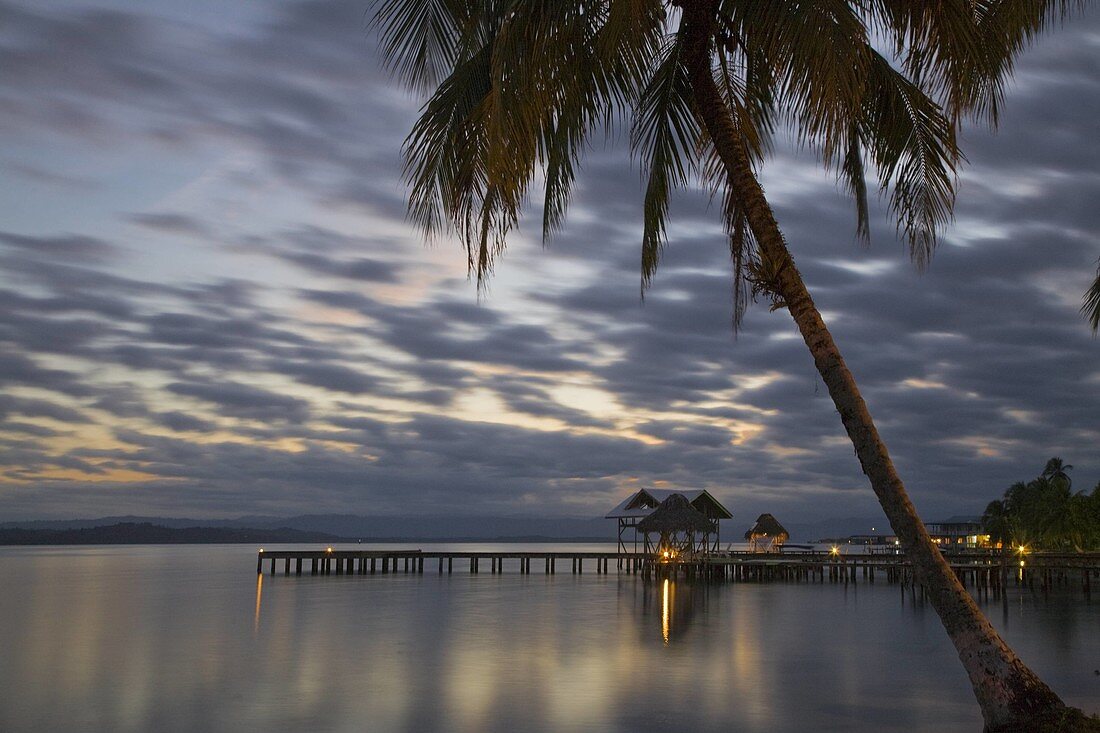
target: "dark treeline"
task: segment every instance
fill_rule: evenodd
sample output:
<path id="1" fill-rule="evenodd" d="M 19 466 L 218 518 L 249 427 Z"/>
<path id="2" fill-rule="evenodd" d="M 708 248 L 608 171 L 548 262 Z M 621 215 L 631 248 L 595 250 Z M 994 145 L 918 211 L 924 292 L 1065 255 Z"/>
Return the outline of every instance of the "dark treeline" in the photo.
<path id="1" fill-rule="evenodd" d="M 1007 489 L 1003 499 L 990 502 L 983 516 L 983 524 L 992 541 L 1015 547 L 1023 546 L 1029 549 L 1072 551 L 1100 551 L 1100 481 L 1089 493 L 1084 490 L 1074 492 L 1069 472 L 1073 467 L 1056 457 L 1049 460 L 1041 474 L 1031 481 L 1016 483 Z"/>

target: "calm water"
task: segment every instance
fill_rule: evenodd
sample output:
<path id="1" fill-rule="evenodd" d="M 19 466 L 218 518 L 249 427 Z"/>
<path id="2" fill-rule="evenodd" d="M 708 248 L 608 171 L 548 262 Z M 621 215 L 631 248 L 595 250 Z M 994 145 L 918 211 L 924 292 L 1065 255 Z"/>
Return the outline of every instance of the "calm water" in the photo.
<path id="1" fill-rule="evenodd" d="M 536 564 L 530 576 L 481 574 L 425 575 L 256 577 L 254 547 L 236 546 L 0 548 L 0 731 L 347 731 L 351 732 L 514 731 L 975 731 L 982 726 L 964 674 L 931 608 L 903 600 L 897 586 L 715 585 L 644 583 L 636 576 L 558 574 L 547 579 Z M 1088 605 L 1079 593 L 1040 599 L 1025 593 L 984 609 L 1021 655 L 1070 703 L 1100 711 L 1100 601 Z"/>

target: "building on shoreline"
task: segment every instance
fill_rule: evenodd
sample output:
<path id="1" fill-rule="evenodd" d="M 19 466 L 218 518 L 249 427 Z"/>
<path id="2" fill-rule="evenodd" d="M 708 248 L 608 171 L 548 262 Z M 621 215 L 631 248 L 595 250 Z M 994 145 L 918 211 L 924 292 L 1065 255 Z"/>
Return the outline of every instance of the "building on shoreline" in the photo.
<path id="1" fill-rule="evenodd" d="M 968 516 L 954 516 L 939 522 L 927 523 L 926 527 L 931 537 L 933 542 L 945 549 L 964 549 L 987 548 L 991 547 L 990 535 L 984 531 L 980 516 Z"/>
<path id="2" fill-rule="evenodd" d="M 933 543 L 945 550 L 972 549 L 987 549 L 992 547 L 989 534 L 984 531 L 980 516 L 964 515 L 924 524 Z M 878 534 L 860 534 L 850 536 L 839 541 L 852 545 L 859 545 L 873 547 L 895 547 L 899 544 L 896 535 Z"/>

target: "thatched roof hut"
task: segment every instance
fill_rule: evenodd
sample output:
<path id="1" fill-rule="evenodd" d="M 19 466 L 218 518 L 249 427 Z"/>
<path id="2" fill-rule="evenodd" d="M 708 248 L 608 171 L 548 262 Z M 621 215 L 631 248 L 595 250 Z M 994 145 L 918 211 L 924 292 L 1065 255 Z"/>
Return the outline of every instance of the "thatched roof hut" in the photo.
<path id="1" fill-rule="evenodd" d="M 640 521 L 637 526 L 638 532 L 667 534 L 675 532 L 694 533 L 702 534 L 714 531 L 714 522 L 692 506 L 684 495 L 678 493 L 674 493 L 669 496 L 650 514 Z"/>
<path id="2" fill-rule="evenodd" d="M 718 552 L 720 538 L 719 521 L 732 518 L 732 514 L 707 491 L 702 489 L 649 489 L 637 490 L 606 514 L 607 518 L 616 520 L 618 527 L 618 548 L 620 553 L 632 552 L 625 539 L 626 532 L 633 531 L 633 553 L 639 553 L 639 541 L 643 543 L 640 551 L 648 554 L 651 550 L 650 535 L 654 533 L 661 535 L 660 545 L 698 552 Z M 666 508 L 665 503 L 673 497 L 677 498 Z"/>
<path id="3" fill-rule="evenodd" d="M 753 550 L 767 550 L 777 548 L 789 540 L 789 533 L 769 512 L 759 516 L 755 523 L 745 534 L 745 539 L 749 541 Z"/>

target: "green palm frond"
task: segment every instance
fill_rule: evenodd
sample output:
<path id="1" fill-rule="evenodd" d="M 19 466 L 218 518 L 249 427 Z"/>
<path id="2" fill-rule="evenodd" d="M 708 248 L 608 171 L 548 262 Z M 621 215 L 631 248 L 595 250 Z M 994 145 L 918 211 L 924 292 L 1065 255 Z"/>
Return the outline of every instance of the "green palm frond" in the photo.
<path id="1" fill-rule="evenodd" d="M 865 173 L 858 126 L 854 125 L 850 128 L 847 147 L 838 173 L 855 202 L 857 223 L 856 227 L 857 239 L 864 244 L 870 244 L 869 208 Z"/>
<path id="2" fill-rule="evenodd" d="M 955 168 L 961 156 L 956 144 L 955 127 L 935 102 L 879 54 L 872 52 L 865 95 L 857 124 L 859 137 L 878 171 L 882 189 L 889 192 L 889 204 L 896 216 L 898 229 L 907 239 L 914 262 L 921 268 L 928 264 L 935 247 L 938 230 L 950 220 L 954 201 Z"/>
<path id="3" fill-rule="evenodd" d="M 1083 315 L 1089 320 L 1093 332 L 1096 333 L 1100 327 L 1100 260 L 1098 260 L 1098 266 L 1096 279 L 1084 296 L 1083 303 L 1081 310 Z"/>
<path id="4" fill-rule="evenodd" d="M 416 3 L 405 0 L 384 0 L 376 4 L 374 21 L 379 30 L 381 51 L 387 67 L 393 74 L 418 91 L 428 91 L 443 79 L 453 66 L 459 52 L 460 28 L 470 21 L 472 7 L 461 0 L 422 0 Z"/>
<path id="5" fill-rule="evenodd" d="M 666 222 L 671 191 L 686 184 L 689 172 L 693 170 L 700 131 L 691 103 L 691 89 L 687 70 L 683 63 L 683 42 L 678 34 L 668 39 L 649 82 L 641 92 L 635 113 L 631 139 L 632 148 L 639 155 L 647 182 L 643 210 L 642 277 L 643 289 L 649 284 L 658 265 L 666 237 Z"/>

